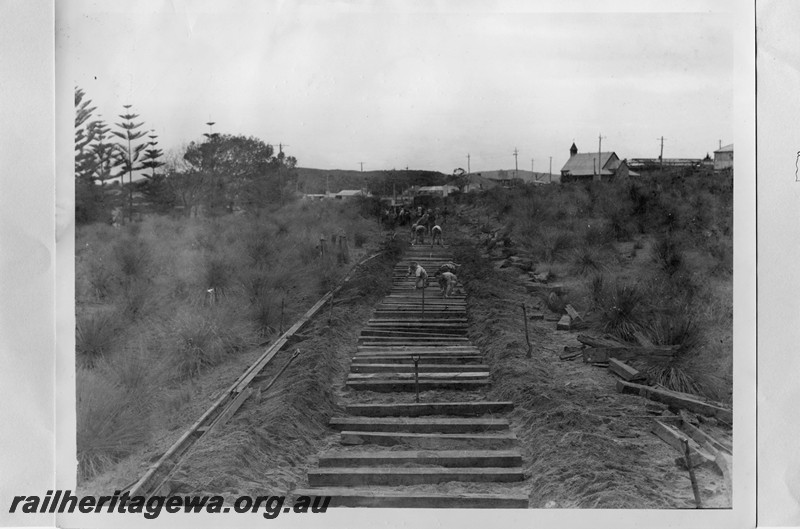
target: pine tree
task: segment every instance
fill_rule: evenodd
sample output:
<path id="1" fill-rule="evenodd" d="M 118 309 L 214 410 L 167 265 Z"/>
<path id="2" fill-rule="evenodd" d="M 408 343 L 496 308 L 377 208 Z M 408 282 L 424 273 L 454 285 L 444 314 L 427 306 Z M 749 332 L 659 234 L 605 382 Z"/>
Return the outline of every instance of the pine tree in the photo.
<path id="1" fill-rule="evenodd" d="M 116 166 L 120 168 L 120 172 L 116 175 L 120 177 L 120 184 L 124 186 L 124 175 L 128 173 L 129 179 L 129 220 L 133 220 L 133 187 L 132 180 L 133 172 L 141 170 L 143 167 L 137 163 L 143 151 L 148 147 L 149 143 L 142 143 L 136 144 L 134 143 L 146 135 L 145 131 L 138 130 L 145 122 L 136 123 L 134 120 L 140 116 L 138 114 L 134 114 L 130 111 L 131 105 L 123 105 L 127 112 L 118 116 L 124 121 L 115 124 L 120 130 L 111 132 L 123 141 L 117 143 L 117 161 Z"/>

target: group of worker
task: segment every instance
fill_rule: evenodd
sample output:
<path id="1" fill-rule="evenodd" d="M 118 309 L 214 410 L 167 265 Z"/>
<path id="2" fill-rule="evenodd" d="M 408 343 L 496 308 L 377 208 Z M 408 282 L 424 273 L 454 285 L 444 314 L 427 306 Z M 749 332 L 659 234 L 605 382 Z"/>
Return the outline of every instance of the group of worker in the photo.
<path id="1" fill-rule="evenodd" d="M 441 265 L 434 275 L 437 278 L 441 293 L 443 298 L 449 298 L 452 294 L 457 284 L 458 279 L 455 273 L 460 266 L 452 262 L 448 262 Z M 411 262 L 409 266 L 409 276 L 416 276 L 415 289 L 422 289 L 427 287 L 428 279 L 428 275 L 425 269 L 417 262 Z"/>
<path id="2" fill-rule="evenodd" d="M 418 217 L 411 227 L 412 237 L 412 245 L 421 244 L 425 244 L 425 237 L 429 232 L 431 236 L 431 245 L 439 244 L 443 246 L 442 233 L 442 227 L 437 223 L 438 209 L 430 209 L 426 210 L 420 207 L 417 210 Z"/>

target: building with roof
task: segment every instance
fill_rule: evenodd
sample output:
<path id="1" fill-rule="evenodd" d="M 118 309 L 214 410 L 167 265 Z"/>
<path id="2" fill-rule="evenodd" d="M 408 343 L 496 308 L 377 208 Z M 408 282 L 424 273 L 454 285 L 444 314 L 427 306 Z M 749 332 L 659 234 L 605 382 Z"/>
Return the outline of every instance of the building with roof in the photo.
<path id="1" fill-rule="evenodd" d="M 416 191 L 416 196 L 421 196 L 425 195 L 432 196 L 446 197 L 450 194 L 458 190 L 457 186 L 449 185 L 441 185 L 439 186 L 425 186 L 419 187 Z"/>
<path id="2" fill-rule="evenodd" d="M 630 173 L 626 160 L 621 160 L 615 152 L 609 152 L 579 153 L 574 142 L 570 149 L 570 157 L 561 170 L 561 183 L 577 181 L 596 181 L 609 180 L 617 178 L 625 178 L 632 175 L 637 177 L 636 173 Z"/>
<path id="3" fill-rule="evenodd" d="M 358 197 L 364 197 L 371 196 L 371 194 L 362 190 L 358 189 L 359 190 L 342 190 L 337 193 L 333 194 L 333 198 L 339 200 Z"/>
<path id="4" fill-rule="evenodd" d="M 720 171 L 733 168 L 733 144 L 729 144 L 714 151 L 714 171 Z"/>

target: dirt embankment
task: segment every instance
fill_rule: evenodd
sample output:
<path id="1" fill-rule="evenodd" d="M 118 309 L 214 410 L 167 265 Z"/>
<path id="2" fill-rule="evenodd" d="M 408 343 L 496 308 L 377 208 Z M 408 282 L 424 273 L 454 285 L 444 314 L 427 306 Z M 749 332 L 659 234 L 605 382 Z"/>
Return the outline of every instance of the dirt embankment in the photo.
<path id="1" fill-rule="evenodd" d="M 455 235 L 467 244 L 456 249 L 455 259 L 464 266 L 459 276 L 467 288 L 471 339 L 484 353 L 492 371 L 493 386 L 488 398 L 513 400 L 516 408 L 510 418 L 522 445 L 531 497 L 531 507 L 590 508 L 694 508 L 695 504 L 688 473 L 676 467 L 675 460 L 680 454 L 649 432 L 654 419 L 645 406 L 653 403 L 640 397 L 615 393 L 615 375 L 605 369 L 577 361 L 562 362 L 558 356 L 566 346 L 580 346 L 573 331 L 556 331 L 556 321 L 532 320 L 528 322 L 534 356 L 528 360 L 522 304 L 530 309 L 539 306 L 546 315 L 554 316 L 538 298 L 525 290 L 529 277 L 513 267 L 498 270 L 484 244 L 490 237 L 481 231 L 488 219 L 471 217 L 469 210 L 461 209 L 457 222 L 449 226 L 451 240 Z M 729 507 L 731 502 L 722 477 L 705 467 L 696 471 L 704 507 Z M 710 421 L 702 426 L 713 432 L 717 426 Z"/>

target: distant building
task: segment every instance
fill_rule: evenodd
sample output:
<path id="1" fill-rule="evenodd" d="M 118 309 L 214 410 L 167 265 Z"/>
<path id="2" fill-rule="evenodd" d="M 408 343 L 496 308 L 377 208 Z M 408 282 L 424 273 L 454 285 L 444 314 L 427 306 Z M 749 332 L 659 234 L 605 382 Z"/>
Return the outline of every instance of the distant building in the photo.
<path id="1" fill-rule="evenodd" d="M 333 198 L 341 200 L 346 199 L 357 197 L 364 197 L 371 196 L 369 193 L 362 190 L 342 190 L 337 193 L 333 194 Z"/>
<path id="2" fill-rule="evenodd" d="M 416 192 L 416 196 L 425 196 L 423 195 L 432 196 L 446 197 L 450 194 L 458 190 L 457 186 L 449 185 L 443 185 L 441 186 L 423 186 L 418 188 Z"/>
<path id="3" fill-rule="evenodd" d="M 714 170 L 719 171 L 730 168 L 733 168 L 733 144 L 729 144 L 729 145 L 722 147 L 714 152 Z"/>
<path id="4" fill-rule="evenodd" d="M 574 181 L 609 180 L 617 178 L 625 178 L 629 176 L 639 176 L 635 173 L 630 172 L 626 161 L 619 159 L 615 152 L 578 153 L 577 146 L 573 143 L 570 149 L 570 157 L 561 170 L 561 183 Z"/>

